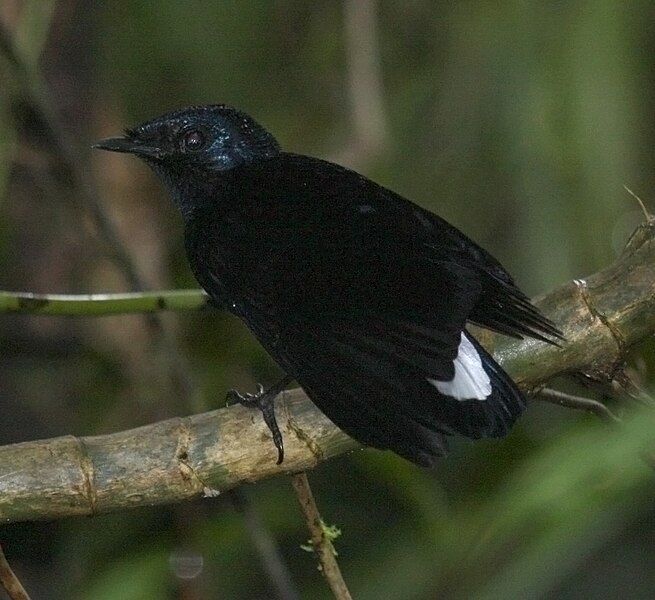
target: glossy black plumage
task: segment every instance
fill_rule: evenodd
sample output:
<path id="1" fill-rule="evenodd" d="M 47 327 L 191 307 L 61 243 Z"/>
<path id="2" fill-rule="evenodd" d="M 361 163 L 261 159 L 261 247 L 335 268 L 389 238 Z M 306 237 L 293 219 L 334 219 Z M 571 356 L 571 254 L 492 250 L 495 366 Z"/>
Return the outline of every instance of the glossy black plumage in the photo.
<path id="1" fill-rule="evenodd" d="M 241 317 L 284 371 L 295 378 L 321 410 L 350 435 L 371 446 L 387 448 L 419 464 L 430 465 L 445 451 L 445 436 L 456 433 L 473 438 L 504 435 L 524 408 L 524 399 L 512 381 L 469 334 L 465 334 L 478 355 L 493 390 L 486 399 L 457 399 L 444 394 L 430 381 L 447 382 L 455 377 L 454 361 L 463 342 L 462 331 L 468 321 L 514 336 L 527 335 L 547 341 L 561 336 L 518 289 L 505 269 L 490 255 L 442 219 L 352 171 L 318 159 L 282 152 L 273 137 L 246 115 L 224 106 L 190 108 L 166 115 L 127 132 L 127 137 L 100 143 L 101 148 L 138 153 L 158 172 L 184 216 L 186 250 L 194 275 L 216 302 Z"/>

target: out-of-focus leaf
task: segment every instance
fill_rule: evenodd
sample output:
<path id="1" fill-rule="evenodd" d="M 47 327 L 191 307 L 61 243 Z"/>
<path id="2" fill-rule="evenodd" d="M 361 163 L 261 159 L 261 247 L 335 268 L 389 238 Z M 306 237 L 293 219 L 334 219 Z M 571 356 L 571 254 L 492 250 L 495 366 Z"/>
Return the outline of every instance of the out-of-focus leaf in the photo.
<path id="1" fill-rule="evenodd" d="M 150 600 L 168 598 L 171 575 L 167 553 L 157 550 L 152 551 L 126 555 L 116 562 L 99 571 L 98 577 L 90 582 L 87 587 L 80 595 L 80 600 Z"/>
<path id="2" fill-rule="evenodd" d="M 651 504 L 655 488 L 653 470 L 642 458 L 655 447 L 655 416 L 650 409 L 646 409 L 619 428 L 611 430 L 601 424 L 580 430 L 575 428 L 553 440 L 508 478 L 506 485 L 493 497 L 473 511 L 454 519 L 451 542 L 462 545 L 450 556 L 459 562 L 459 581 L 466 582 L 462 591 L 484 598 L 539 597 L 563 580 L 599 545 L 616 534 L 620 527 L 644 514 Z"/>

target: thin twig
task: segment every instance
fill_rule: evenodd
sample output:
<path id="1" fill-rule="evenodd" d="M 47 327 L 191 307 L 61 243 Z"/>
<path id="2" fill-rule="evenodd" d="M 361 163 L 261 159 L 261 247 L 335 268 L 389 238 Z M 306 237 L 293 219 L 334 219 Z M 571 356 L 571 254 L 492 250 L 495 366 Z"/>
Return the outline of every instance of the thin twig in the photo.
<path id="1" fill-rule="evenodd" d="M 653 220 L 653 215 L 650 214 L 641 198 L 629 188 L 624 184 L 623 186 L 626 191 L 637 201 L 645 217 L 646 222 L 649 223 Z"/>
<path id="2" fill-rule="evenodd" d="M 337 600 L 353 600 L 343 578 L 336 559 L 336 552 L 327 532 L 325 525 L 322 519 L 315 501 L 306 473 L 302 472 L 292 476 L 292 483 L 306 520 L 311 536 L 311 545 L 319 560 L 321 570 Z"/>
<path id="3" fill-rule="evenodd" d="M 624 368 L 613 372 L 611 380 L 595 378 L 586 373 L 576 373 L 571 375 L 572 380 L 581 382 L 585 386 L 603 396 L 622 402 L 630 401 L 643 406 L 655 407 L 655 399 L 628 374 L 627 370 Z"/>
<path id="4" fill-rule="evenodd" d="M 30 600 L 30 597 L 26 591 L 18 578 L 11 568 L 6 558 L 1 545 L 0 547 L 0 583 L 11 600 Z"/>
<path id="5" fill-rule="evenodd" d="M 101 294 L 80 294 L 76 295 L 56 294 L 37 294 L 26 292 L 16 292 L 0 291 L 0 313 L 29 314 L 55 316 L 98 316 L 140 313 L 149 313 L 167 310 L 176 311 L 197 310 L 211 305 L 209 298 L 201 289 L 189 289 L 187 290 L 166 290 L 162 291 Z"/>
<path id="6" fill-rule="evenodd" d="M 234 507 L 242 516 L 249 535 L 262 563 L 264 569 L 279 598 L 283 600 L 300 600 L 300 596 L 294 584 L 287 566 L 282 559 L 279 549 L 274 538 L 264 524 L 260 516 L 252 504 L 241 490 L 236 489 L 229 492 L 230 498 Z"/>
<path id="7" fill-rule="evenodd" d="M 603 404 L 595 400 L 569 394 L 548 388 L 540 390 L 537 398 L 544 401 L 566 407 L 593 413 L 604 421 L 608 423 L 616 424 L 622 421 Z"/>

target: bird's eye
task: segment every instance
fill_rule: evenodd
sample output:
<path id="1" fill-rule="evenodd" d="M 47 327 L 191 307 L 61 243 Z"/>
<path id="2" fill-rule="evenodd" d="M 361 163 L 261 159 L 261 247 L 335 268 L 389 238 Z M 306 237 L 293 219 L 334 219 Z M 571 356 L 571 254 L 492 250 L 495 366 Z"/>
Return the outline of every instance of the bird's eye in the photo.
<path id="1" fill-rule="evenodd" d="M 202 149 L 205 145 L 206 140 L 205 136 L 201 131 L 197 130 L 190 130 L 185 133 L 183 139 L 183 145 L 185 150 L 192 151 L 197 151 Z"/>

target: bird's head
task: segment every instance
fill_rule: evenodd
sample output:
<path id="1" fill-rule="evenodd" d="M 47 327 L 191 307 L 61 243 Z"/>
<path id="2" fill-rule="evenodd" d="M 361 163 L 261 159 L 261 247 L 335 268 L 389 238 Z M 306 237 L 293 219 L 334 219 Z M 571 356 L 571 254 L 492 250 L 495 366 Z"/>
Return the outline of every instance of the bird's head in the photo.
<path id="1" fill-rule="evenodd" d="M 151 163 L 159 163 L 180 166 L 198 167 L 219 171 L 226 171 L 238 166 L 276 155 L 280 149 L 273 136 L 246 114 L 233 108 L 222 105 L 209 105 L 186 108 L 157 117 L 125 131 L 125 136 L 104 139 L 94 144 L 94 148 L 134 154 Z"/>
<path id="2" fill-rule="evenodd" d="M 125 131 L 125 136 L 104 139 L 94 144 L 94 148 L 133 154 L 144 160 L 163 180 L 172 193 L 176 202 L 185 213 L 189 199 L 185 199 L 192 180 L 206 180 L 212 173 L 218 176 L 238 167 L 275 156 L 280 152 L 279 145 L 273 136 L 245 113 L 224 105 L 206 105 L 186 108 L 157 117 Z"/>

